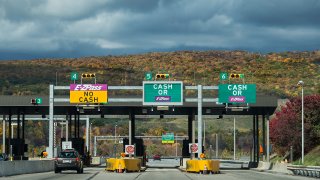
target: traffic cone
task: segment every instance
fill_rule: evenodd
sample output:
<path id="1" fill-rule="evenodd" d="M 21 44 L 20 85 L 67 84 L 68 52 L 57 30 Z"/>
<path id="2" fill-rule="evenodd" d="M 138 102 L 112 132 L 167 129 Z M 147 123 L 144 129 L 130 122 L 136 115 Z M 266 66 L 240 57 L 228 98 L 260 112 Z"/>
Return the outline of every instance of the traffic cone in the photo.
<path id="1" fill-rule="evenodd" d="M 122 173 L 122 167 L 120 162 L 118 168 L 118 173 Z"/>
<path id="2" fill-rule="evenodd" d="M 207 169 L 208 171 L 206 164 L 204 166 L 204 170 L 203 174 L 207 174 Z"/>

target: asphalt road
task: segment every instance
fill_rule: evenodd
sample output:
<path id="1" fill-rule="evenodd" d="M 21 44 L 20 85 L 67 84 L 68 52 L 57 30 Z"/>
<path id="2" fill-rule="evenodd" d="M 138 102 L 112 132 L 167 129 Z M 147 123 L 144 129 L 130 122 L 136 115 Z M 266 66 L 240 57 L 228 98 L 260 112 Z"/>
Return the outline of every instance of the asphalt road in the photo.
<path id="1" fill-rule="evenodd" d="M 88 180 L 92 179 L 97 180 L 104 180 L 108 179 L 117 180 L 177 180 L 213 180 L 211 179 L 220 180 L 268 180 L 272 179 L 281 180 L 301 180 L 306 179 L 310 180 L 311 178 L 296 176 L 259 172 L 248 170 L 222 170 L 220 174 L 206 175 L 190 173 L 182 172 L 175 168 L 149 168 L 144 172 L 124 173 L 120 174 L 112 172 L 107 172 L 102 168 L 85 168 L 83 174 L 77 174 L 76 171 L 64 171 L 61 173 L 56 174 L 53 172 L 40 173 L 32 174 L 27 174 L 8 177 L 3 177 L 0 179 L 5 179 L 26 180 L 30 179 L 35 180 L 74 180 Z"/>

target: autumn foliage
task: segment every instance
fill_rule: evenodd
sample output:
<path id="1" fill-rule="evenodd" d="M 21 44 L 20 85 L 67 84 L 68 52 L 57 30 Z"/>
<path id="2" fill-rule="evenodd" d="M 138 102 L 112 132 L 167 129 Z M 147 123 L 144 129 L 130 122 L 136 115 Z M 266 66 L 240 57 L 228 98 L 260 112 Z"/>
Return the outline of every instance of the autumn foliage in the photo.
<path id="1" fill-rule="evenodd" d="M 270 137 L 271 141 L 274 146 L 275 151 L 281 155 L 285 155 L 286 152 L 289 151 L 291 145 L 293 148 L 294 154 L 294 158 L 297 159 L 301 156 L 301 132 L 302 128 L 301 113 L 301 97 L 299 98 L 293 98 L 282 107 L 280 111 L 275 113 L 275 118 L 271 119 L 270 126 Z M 305 154 L 316 146 L 320 144 L 320 94 L 315 95 L 305 96 L 304 101 L 304 138 Z"/>

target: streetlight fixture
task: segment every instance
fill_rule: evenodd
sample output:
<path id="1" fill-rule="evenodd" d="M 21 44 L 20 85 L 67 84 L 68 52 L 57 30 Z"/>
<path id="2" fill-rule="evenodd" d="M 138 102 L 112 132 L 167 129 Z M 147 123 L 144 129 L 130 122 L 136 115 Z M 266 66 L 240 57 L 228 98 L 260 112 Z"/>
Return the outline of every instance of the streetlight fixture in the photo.
<path id="1" fill-rule="evenodd" d="M 301 157 L 302 155 L 301 160 L 303 165 L 304 163 L 304 94 L 303 90 L 304 82 L 301 80 L 300 80 L 297 85 L 300 86 L 301 86 L 301 95 L 302 99 L 301 101 L 302 107 L 301 111 L 302 110 L 301 114 L 302 124 L 302 144 Z"/>

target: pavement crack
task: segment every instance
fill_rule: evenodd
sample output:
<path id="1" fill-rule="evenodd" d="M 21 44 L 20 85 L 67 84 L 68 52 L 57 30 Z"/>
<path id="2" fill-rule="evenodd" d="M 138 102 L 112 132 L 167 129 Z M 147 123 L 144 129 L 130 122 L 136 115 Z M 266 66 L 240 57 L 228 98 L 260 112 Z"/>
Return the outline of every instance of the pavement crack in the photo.
<path id="1" fill-rule="evenodd" d="M 193 180 L 193 179 L 186 174 L 184 174 L 188 179 Z"/>
<path id="2" fill-rule="evenodd" d="M 136 180 L 141 174 L 140 172 L 139 175 L 133 179 Z"/>
<path id="3" fill-rule="evenodd" d="M 96 172 L 96 173 L 91 176 L 92 177 L 87 178 L 87 180 L 91 180 L 92 179 L 101 172 Z"/>

